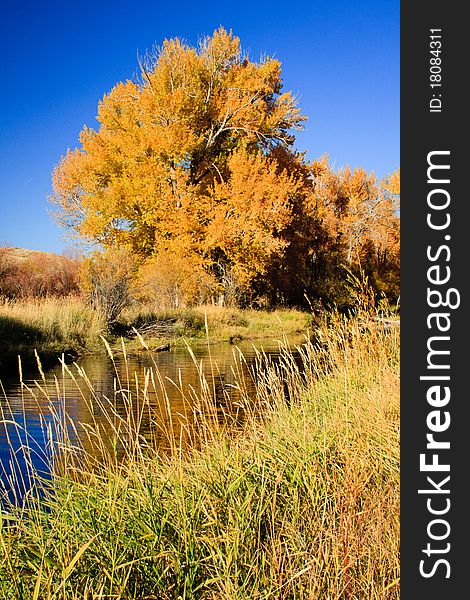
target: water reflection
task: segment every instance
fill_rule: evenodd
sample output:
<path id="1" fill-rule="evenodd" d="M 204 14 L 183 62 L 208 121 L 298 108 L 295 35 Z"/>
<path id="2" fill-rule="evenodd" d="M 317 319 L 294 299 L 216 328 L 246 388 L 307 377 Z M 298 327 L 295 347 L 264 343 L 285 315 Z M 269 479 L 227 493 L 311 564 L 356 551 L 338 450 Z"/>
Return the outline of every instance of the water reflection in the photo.
<path id="1" fill-rule="evenodd" d="M 75 439 L 86 452 L 101 460 L 103 449 L 97 439 L 97 432 L 105 442 L 107 452 L 114 452 L 117 459 L 132 451 L 138 435 L 140 446 L 144 442 L 165 451 L 171 438 L 184 446 L 201 419 L 210 419 L 236 426 L 243 418 L 243 412 L 255 393 L 254 369 L 261 352 L 272 359 L 279 355 L 281 343 L 275 340 L 261 340 L 255 343 L 243 342 L 236 345 L 222 344 L 200 347 L 192 351 L 181 349 L 157 353 L 142 352 L 125 358 L 122 353 L 112 358 L 105 354 L 83 357 L 75 364 L 65 368 L 59 364 L 42 375 L 38 372 L 23 378 L 23 385 L 12 381 L 4 382 L 4 397 L 1 401 L 4 422 L 0 425 L 0 459 L 4 470 L 3 481 L 7 478 L 15 461 L 19 461 L 16 468 L 25 473 L 26 469 L 22 450 L 27 440 L 34 451 L 30 453 L 31 465 L 47 472 L 47 466 L 61 437 Z M 306 341 L 302 335 L 288 340 L 290 348 Z M 56 438 L 51 445 L 50 437 Z"/>

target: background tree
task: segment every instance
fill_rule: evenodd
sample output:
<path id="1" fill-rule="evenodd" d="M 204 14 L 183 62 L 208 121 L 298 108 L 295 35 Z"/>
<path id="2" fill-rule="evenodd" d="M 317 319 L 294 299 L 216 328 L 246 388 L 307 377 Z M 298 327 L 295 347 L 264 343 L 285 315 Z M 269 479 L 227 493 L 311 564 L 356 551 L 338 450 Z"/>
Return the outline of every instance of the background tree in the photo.
<path id="1" fill-rule="evenodd" d="M 58 221 L 79 237 L 110 251 L 123 250 L 134 257 L 147 287 L 157 284 L 170 261 L 175 271 L 204 274 L 214 297 L 221 303 L 236 295 L 238 302 L 245 305 L 262 296 L 272 303 L 303 304 L 305 294 L 335 300 L 344 277 L 339 266 L 344 262 L 351 267 L 378 242 L 369 233 L 379 225 L 383 194 L 374 176 L 361 169 L 333 171 L 325 159 L 310 164 L 303 154 L 294 150 L 294 132 L 301 129 L 304 119 L 291 92 L 283 92 L 280 63 L 268 56 L 256 64 L 241 52 L 239 39 L 221 28 L 194 48 L 177 39 L 166 40 L 162 47 L 142 61 L 140 81 L 119 83 L 99 102 L 97 131 L 85 127 L 80 135 L 81 147 L 67 152 L 53 172 L 53 200 Z M 173 301 L 192 302 L 196 295 L 174 276 Z"/>
<path id="2" fill-rule="evenodd" d="M 321 161 L 312 165 L 314 210 L 321 219 L 325 232 L 320 242 L 321 246 L 315 254 L 317 258 L 317 270 L 315 274 L 318 284 L 313 286 L 317 291 L 322 290 L 322 296 L 332 299 L 340 303 L 348 303 L 347 292 L 348 286 L 343 285 L 348 272 L 366 275 L 378 293 L 384 292 L 394 301 L 399 296 L 399 170 L 379 182 L 373 173 L 368 173 L 362 168 L 352 170 L 348 167 L 335 171 L 329 166 L 327 158 L 323 157 Z M 329 283 L 331 287 L 325 290 L 320 281 Z"/>
<path id="3" fill-rule="evenodd" d="M 124 250 L 96 252 L 83 260 L 81 267 L 81 281 L 82 287 L 91 305 L 102 312 L 108 324 L 112 325 L 116 322 L 122 310 L 131 304 L 132 298 L 131 291 L 136 272 L 135 262 L 132 256 Z"/>
<path id="4" fill-rule="evenodd" d="M 188 260 L 181 260 L 179 256 L 167 251 L 162 251 L 142 265 L 133 286 L 133 293 L 137 300 L 157 308 L 176 308 L 209 303 L 212 297 L 217 296 L 218 290 L 217 282 L 211 273 L 206 272 L 199 264 L 193 264 Z"/>
<path id="5" fill-rule="evenodd" d="M 297 183 L 286 173 L 282 175 L 283 186 L 282 199 L 275 199 L 275 174 L 279 169 L 272 152 L 279 144 L 290 148 L 294 140 L 291 130 L 299 128 L 303 120 L 291 93 L 281 93 L 280 63 L 268 57 L 258 64 L 242 56 L 238 38 L 220 29 L 194 49 L 177 39 L 164 42 L 162 49 L 142 64 L 142 82 L 119 83 L 100 103 L 98 113 L 99 131 L 84 129 L 80 135 L 81 148 L 67 153 L 53 173 L 53 201 L 58 209 L 58 219 L 80 236 L 108 247 L 125 247 L 144 260 L 163 251 L 171 251 L 198 261 L 201 266 L 218 274 L 230 266 L 245 281 L 265 269 L 267 258 L 285 245 L 279 235 L 288 218 L 290 196 L 296 193 Z M 259 187 L 255 204 L 241 195 L 241 187 L 246 184 Z M 243 216 L 244 222 L 238 240 L 234 232 Z M 249 204 L 250 215 L 244 214 L 244 206 Z"/>

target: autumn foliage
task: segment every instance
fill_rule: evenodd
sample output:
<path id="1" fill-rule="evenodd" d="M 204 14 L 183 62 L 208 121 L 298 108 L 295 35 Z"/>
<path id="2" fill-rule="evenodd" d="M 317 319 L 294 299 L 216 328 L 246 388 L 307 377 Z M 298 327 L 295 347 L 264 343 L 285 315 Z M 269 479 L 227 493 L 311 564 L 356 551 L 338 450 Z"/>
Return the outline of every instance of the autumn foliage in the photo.
<path id="1" fill-rule="evenodd" d="M 142 296 L 167 295 L 173 306 L 208 301 L 246 305 L 262 301 L 271 304 L 303 304 L 306 299 L 348 303 L 344 293 L 345 267 L 365 269 L 376 289 L 396 298 L 398 291 L 399 230 L 398 223 L 399 171 L 382 181 L 360 169 L 333 171 L 326 158 L 312 162 L 294 148 L 295 134 L 305 120 L 291 92 L 283 92 L 280 62 L 268 57 L 255 64 L 241 52 L 239 39 L 221 28 L 194 48 L 177 39 L 165 40 L 161 49 L 141 62 L 141 81 L 119 83 L 99 102 L 97 131 L 85 127 L 80 134 L 80 148 L 67 152 L 53 172 L 53 200 L 58 221 L 76 235 L 103 248 L 108 252 L 123 251 L 132 256 L 138 266 L 137 286 Z"/>
<path id="2" fill-rule="evenodd" d="M 80 262 L 77 258 L 15 248 L 0 247 L 0 298 L 18 299 L 68 296 L 79 292 L 79 274 Z"/>

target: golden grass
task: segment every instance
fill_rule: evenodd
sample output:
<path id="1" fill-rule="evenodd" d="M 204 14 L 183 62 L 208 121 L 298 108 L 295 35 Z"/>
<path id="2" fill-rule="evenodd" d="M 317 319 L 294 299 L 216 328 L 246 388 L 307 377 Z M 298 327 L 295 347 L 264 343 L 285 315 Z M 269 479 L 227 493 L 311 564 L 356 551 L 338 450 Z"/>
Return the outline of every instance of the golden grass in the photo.
<path id="1" fill-rule="evenodd" d="M 242 340 L 253 340 L 263 338 L 277 338 L 306 332 L 311 326 L 311 319 L 309 313 L 294 309 L 282 308 L 274 310 L 264 310 L 242 309 L 205 305 L 188 308 L 154 310 L 149 306 L 137 305 L 124 311 L 120 320 L 123 325 L 128 328 L 134 327 L 143 329 L 142 335 L 150 346 L 169 342 L 175 346 L 184 346 L 188 344 L 207 343 L 205 323 L 207 318 L 211 342 L 234 342 Z M 157 328 L 152 332 L 152 326 L 156 324 Z M 161 324 L 160 331 L 157 324 Z"/>
<path id="2" fill-rule="evenodd" d="M 96 397 L 108 413 L 121 453 L 116 452 L 117 444 L 102 439 L 100 426 L 88 427 L 87 438 L 96 448 L 84 456 L 59 412 L 54 416 L 56 447 L 54 476 L 41 501 L 33 492 L 24 507 L 6 506 L 1 532 L 0 589 L 1 598 L 68 599 L 247 599 L 399 599 L 399 337 L 397 329 L 387 330 L 367 318 L 347 320 L 338 316 L 317 332 L 319 344 L 306 343 L 300 350 L 301 365 L 287 348 L 277 364 L 259 354 L 256 399 L 244 397 L 242 421 L 230 422 L 234 412 L 228 405 L 222 418 L 211 397 L 211 374 L 200 373 L 202 393 L 197 397 L 189 390 L 181 390 L 188 403 L 188 420 L 182 419 L 180 430 L 155 418 L 155 428 L 166 429 L 171 451 L 164 453 L 139 431 L 139 415 L 151 408 L 145 403 L 150 386 L 162 391 L 164 385 L 153 368 L 139 390 L 131 385 L 132 375 L 117 390 L 127 398 L 127 415 L 113 413 L 113 403 Z M 191 441 L 184 448 L 180 442 L 183 434 Z M 242 376 L 235 383 L 244 391 Z"/>
<path id="3" fill-rule="evenodd" d="M 206 317 L 210 325 L 210 337 L 212 342 L 235 342 L 244 339 L 275 338 L 307 331 L 310 323 L 309 314 L 293 309 L 283 309 L 268 311 L 242 310 L 209 305 L 190 308 L 172 309 L 155 311 L 149 306 L 136 305 L 125 310 L 117 326 L 109 328 L 102 313 L 98 310 L 93 309 L 78 297 L 32 299 L 20 301 L 0 301 L 0 351 L 3 357 L 11 357 L 15 363 L 19 354 L 25 359 L 36 349 L 43 358 L 48 354 L 67 352 L 77 355 L 86 351 L 102 350 L 100 336 L 106 334 L 116 351 L 121 351 L 121 335 L 132 334 L 133 328 L 144 328 L 143 335 L 149 347 L 157 347 L 164 344 L 183 347 L 189 344 L 206 343 Z M 141 351 L 141 345 L 139 341 L 125 339 L 128 351 Z"/>
<path id="4" fill-rule="evenodd" d="M 93 310 L 76 297 L 33 299 L 21 301 L 0 301 L 0 338 L 5 351 L 12 350 L 18 354 L 27 349 L 46 350 L 55 350 L 59 351 L 67 349 L 81 350 L 97 344 L 99 337 L 105 330 L 105 322 L 99 312 Z"/>

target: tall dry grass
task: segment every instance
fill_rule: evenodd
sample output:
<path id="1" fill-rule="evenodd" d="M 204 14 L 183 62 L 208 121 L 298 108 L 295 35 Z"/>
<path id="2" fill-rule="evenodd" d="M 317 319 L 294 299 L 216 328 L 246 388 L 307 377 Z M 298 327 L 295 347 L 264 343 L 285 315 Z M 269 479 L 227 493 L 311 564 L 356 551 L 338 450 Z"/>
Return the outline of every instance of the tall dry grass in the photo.
<path id="1" fill-rule="evenodd" d="M 19 300 L 6 300 L 0 301 L 0 346 L 4 354 L 12 353 L 21 354 L 34 348 L 40 352 L 47 351 L 81 350 L 96 346 L 99 341 L 99 337 L 106 329 L 106 324 L 102 315 L 83 303 L 78 297 L 71 296 L 62 298 L 50 298 Z"/>
<path id="2" fill-rule="evenodd" d="M 80 439 L 79 427 L 56 408 L 50 430 L 53 473 L 50 483 L 37 480 L 31 467 L 31 478 L 36 485 L 21 506 L 5 505 L 0 540 L 0 594 L 1 598 L 66 599 L 90 598 L 148 599 L 206 598 L 217 599 L 399 599 L 399 332 L 367 318 L 346 319 L 338 316 L 319 330 L 316 344 L 305 343 L 297 357 L 286 347 L 277 363 L 260 354 L 256 372 L 257 398 L 243 397 L 238 406 L 215 406 L 212 395 L 212 373 L 200 373 L 201 391 L 180 389 L 189 410 L 174 424 L 169 405 L 166 417 L 155 414 L 155 440 L 140 431 L 143 414 L 152 410 L 147 400 L 150 387 L 160 392 L 165 405 L 165 385 L 154 368 L 149 371 L 143 385 L 132 385 L 132 373 L 117 383 L 116 392 L 127 399 L 124 413 L 113 410 L 113 400 L 95 396 L 94 400 L 107 415 L 109 426 L 105 440 L 101 420 L 86 427 L 87 453 Z M 244 370 L 234 368 L 240 392 L 244 391 Z M 165 453 L 155 442 L 164 432 L 168 443 Z M 86 373 L 72 374 L 86 383 Z M 217 372 L 215 356 L 212 371 Z"/>

